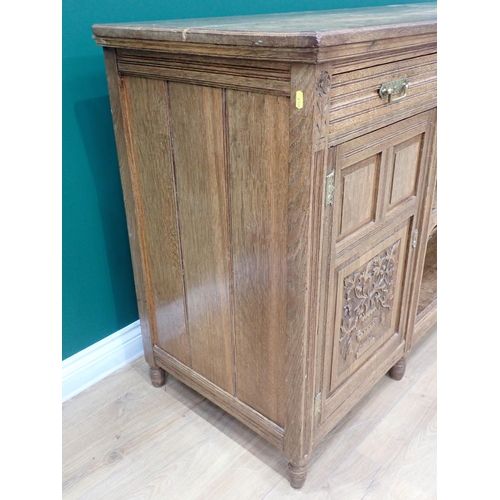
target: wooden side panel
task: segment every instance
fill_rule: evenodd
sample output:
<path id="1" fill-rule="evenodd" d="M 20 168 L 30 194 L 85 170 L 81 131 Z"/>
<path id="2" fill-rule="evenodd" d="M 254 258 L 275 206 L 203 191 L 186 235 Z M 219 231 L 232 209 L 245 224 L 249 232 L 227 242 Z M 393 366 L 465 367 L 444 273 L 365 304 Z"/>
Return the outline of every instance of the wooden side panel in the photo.
<path id="1" fill-rule="evenodd" d="M 182 273 L 176 213 L 175 193 L 167 115 L 168 109 L 165 83 L 141 78 L 124 78 L 124 87 L 127 103 L 131 148 L 136 169 L 137 189 L 136 199 L 140 210 L 143 233 L 142 245 L 146 263 L 147 274 L 144 278 L 149 287 L 150 297 L 154 305 L 154 320 L 151 326 L 155 330 L 158 344 L 165 350 L 185 364 L 189 364 L 189 343 L 186 330 Z"/>
<path id="2" fill-rule="evenodd" d="M 141 325 L 142 340 L 145 358 L 150 366 L 156 366 L 153 351 L 153 344 L 155 340 L 150 319 L 152 308 L 151 301 L 146 299 L 146 287 L 143 279 L 145 271 L 144 254 L 141 247 L 141 229 L 139 214 L 139 209 L 136 198 L 135 168 L 133 159 L 130 150 L 130 136 L 127 124 L 127 105 L 122 82 L 117 70 L 116 54 L 114 49 L 104 48 L 104 55 L 106 71 L 116 144 L 120 170 L 120 174 L 126 213 L 127 224 L 139 314 Z"/>
<path id="3" fill-rule="evenodd" d="M 284 419 L 284 378 L 286 259 L 288 161 L 288 98 L 229 90 L 227 94 L 227 110 L 230 177 L 232 253 L 233 258 L 236 361 L 236 394 L 239 399 L 282 427 Z"/>
<path id="4" fill-rule="evenodd" d="M 230 301 L 230 261 L 228 231 L 227 169 L 224 136 L 223 113 L 223 93 L 221 89 L 169 82 L 168 86 L 170 103 L 173 144 L 173 153 L 178 199 L 180 234 L 184 267 L 186 302 L 191 348 L 191 365 L 194 370 L 229 393 L 234 394 L 232 340 L 232 323 Z"/>

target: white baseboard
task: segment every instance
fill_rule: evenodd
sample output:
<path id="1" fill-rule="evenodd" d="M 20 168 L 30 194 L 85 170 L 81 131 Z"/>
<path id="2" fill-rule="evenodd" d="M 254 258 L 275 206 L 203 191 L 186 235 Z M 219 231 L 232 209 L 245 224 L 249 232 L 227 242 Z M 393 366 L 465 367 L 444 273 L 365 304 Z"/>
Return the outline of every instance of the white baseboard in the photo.
<path id="1" fill-rule="evenodd" d="M 70 357 L 62 361 L 62 402 L 66 401 L 125 365 L 140 357 L 144 353 L 141 335 L 140 320 L 133 323 Z"/>

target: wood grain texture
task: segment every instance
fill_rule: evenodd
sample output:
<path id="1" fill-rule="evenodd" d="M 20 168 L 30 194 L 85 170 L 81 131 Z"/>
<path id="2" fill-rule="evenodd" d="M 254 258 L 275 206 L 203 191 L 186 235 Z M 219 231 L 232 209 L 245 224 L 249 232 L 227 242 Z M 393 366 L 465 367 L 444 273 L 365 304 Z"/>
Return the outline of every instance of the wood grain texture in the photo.
<path id="1" fill-rule="evenodd" d="M 341 237 L 352 232 L 373 221 L 375 217 L 375 212 L 379 185 L 380 157 L 376 155 L 354 165 L 347 169 L 343 169 L 341 173 L 342 194 L 340 232 Z"/>
<path id="2" fill-rule="evenodd" d="M 287 309 L 286 366 L 285 376 L 286 384 L 285 455 L 294 466 L 306 465 L 312 449 L 312 439 L 314 396 L 314 369 L 316 318 L 318 304 L 316 299 L 318 291 L 316 278 L 319 271 L 319 249 L 321 245 L 321 226 L 315 223 L 321 216 L 323 204 L 316 201 L 324 199 L 323 181 L 326 173 L 326 155 L 318 150 L 315 154 L 313 137 L 320 137 L 324 134 L 313 131 L 315 124 L 321 123 L 321 106 L 317 106 L 315 100 L 323 97 L 315 92 L 321 79 L 321 66 L 313 71 L 306 65 L 293 65 L 292 70 L 292 97 L 298 89 L 304 93 L 303 107 L 299 109 L 292 98 L 290 104 L 290 156 L 288 206 L 287 277 L 286 305 Z"/>
<path id="3" fill-rule="evenodd" d="M 401 335 L 404 322 L 400 320 L 401 301 L 405 299 L 403 292 L 406 287 L 405 280 L 407 262 L 409 221 L 388 237 L 372 246 L 370 250 L 356 259 L 340 264 L 335 271 L 338 275 L 335 279 L 337 286 L 336 292 L 331 298 L 336 297 L 336 301 L 332 304 L 330 313 L 335 319 L 332 332 L 326 332 L 332 339 L 327 345 L 329 350 L 325 360 L 329 368 L 330 376 L 328 391 L 329 396 L 346 380 L 351 376 L 383 345 L 390 339 L 393 349 L 397 349 L 402 340 Z M 336 396 L 341 400 L 346 396 Z"/>
<path id="4" fill-rule="evenodd" d="M 437 229 L 437 194 L 438 196 L 437 189 L 437 175 L 434 181 L 434 189 L 432 197 L 431 210 L 429 223 L 428 236 L 429 238 Z M 434 166 L 433 170 L 435 170 L 435 165 L 437 161 L 437 152 L 434 148 L 432 162 Z"/>
<path id="5" fill-rule="evenodd" d="M 338 144 L 359 135 L 359 128 L 365 132 L 379 128 L 388 123 L 403 119 L 436 106 L 437 93 L 436 54 L 385 64 L 332 76 L 332 84 L 330 94 L 330 122 L 329 141 L 330 145 Z M 390 104 L 379 96 L 378 91 L 383 83 L 394 81 L 405 77 L 409 84 L 408 95 L 399 102 Z"/>
<path id="6" fill-rule="evenodd" d="M 428 307 L 416 318 L 411 335 L 412 346 L 417 343 L 420 342 L 425 335 L 428 334 L 437 323 L 437 299 L 436 301 L 436 307 Z"/>
<path id="7" fill-rule="evenodd" d="M 124 75 L 141 76 L 151 78 L 216 87 L 247 90 L 289 96 L 290 90 L 290 65 L 286 63 L 238 59 L 217 58 L 208 56 L 184 55 L 133 50 L 118 50 L 117 55 L 119 72 Z"/>
<path id="8" fill-rule="evenodd" d="M 93 27 L 97 43 L 118 48 L 118 55 L 108 51 L 110 84 L 119 119 L 116 127 L 128 218 L 132 218 L 139 298 L 144 301 L 146 357 L 152 366 L 167 370 L 241 420 L 284 452 L 292 486 L 302 486 L 309 466 L 322 440 L 403 356 L 435 321 L 434 287 L 429 305 L 418 311 L 418 298 L 426 295 L 425 263 L 426 239 L 431 230 L 435 179 L 436 36 L 435 5 L 416 7 L 387 7 L 354 12 L 203 21 L 104 26 Z M 404 77 L 411 82 L 408 96 L 390 105 L 377 94 L 382 83 Z M 376 473 L 376 458 L 355 449 L 363 478 Z M 388 487 L 391 495 L 400 491 L 398 482 Z M 377 493 L 366 483 L 363 494 Z M 416 11 L 429 17 L 416 20 Z M 92 491 L 98 497 L 104 489 Z"/>
<path id="9" fill-rule="evenodd" d="M 357 397 L 365 391 L 372 372 L 378 370 L 382 363 L 387 371 L 402 356 L 406 331 L 406 319 L 412 271 L 417 256 L 410 247 L 409 240 L 420 207 L 417 201 L 424 195 L 428 169 L 428 160 L 433 128 L 433 113 L 424 113 L 350 141 L 330 150 L 328 171 L 333 168 L 339 181 L 335 188 L 333 213 L 339 215 L 325 219 L 325 224 L 331 224 L 333 228 L 324 230 L 330 240 L 326 242 L 325 258 L 333 258 L 328 269 L 327 307 L 322 320 L 324 354 L 317 359 L 323 366 L 322 409 L 315 437 L 315 443 L 335 425 Z M 375 211 L 373 196 L 368 197 L 369 206 L 376 217 L 368 225 L 343 238 L 341 232 L 344 178 L 375 163 L 373 158 L 378 158 L 381 171 L 377 178 L 378 186 L 373 186 L 373 179 L 368 192 L 378 193 Z M 383 252 L 398 242 L 401 247 L 397 249 L 393 276 L 389 277 L 383 293 L 376 294 L 374 283 L 384 275 L 385 258 Z M 395 183 L 402 183 L 401 191 L 407 198 L 389 211 L 391 191 Z M 375 307 L 379 300 L 385 301 L 381 311 L 394 307 L 381 338 L 377 334 L 385 323 Z M 354 182 L 360 191 L 353 190 L 353 200 L 364 200 L 363 209 L 367 210 L 362 182 Z M 341 339 L 352 330 L 354 351 Z M 345 290 L 346 280 L 352 279 L 357 291 L 353 294 Z M 380 262 L 380 270 L 371 269 L 374 261 Z M 408 145 L 411 153 L 401 158 L 398 152 L 408 152 Z M 387 291 L 391 297 L 386 303 L 384 298 Z M 328 256 L 332 247 L 337 251 Z M 342 357 L 343 348 L 347 357 Z M 372 291 L 377 295 L 370 298 Z M 411 149 L 413 143 L 419 146 Z M 352 216 L 358 222 L 361 218 Z"/>
<path id="10" fill-rule="evenodd" d="M 400 36 L 361 42 L 357 42 L 331 46 L 323 49 L 318 54 L 318 62 L 328 61 L 331 65 L 329 71 L 333 75 L 389 63 L 437 53 L 437 41 L 436 32 L 409 35 L 400 31 Z"/>
<path id="11" fill-rule="evenodd" d="M 154 352 L 156 361 L 175 377 L 184 383 L 212 401 L 266 439 L 271 443 L 280 449 L 283 449 L 283 438 L 284 432 L 281 427 L 250 407 L 221 389 L 216 385 L 193 370 L 181 363 L 173 357 L 156 346 Z"/>
<path id="12" fill-rule="evenodd" d="M 375 216 L 373 222 L 356 226 L 356 231 L 345 236 L 341 234 L 340 222 L 343 216 L 343 183 L 339 182 L 336 187 L 334 208 L 335 216 L 333 221 L 334 231 L 338 236 L 336 245 L 338 258 L 344 259 L 349 254 L 369 244 L 369 240 L 377 233 L 384 230 L 387 226 L 408 218 L 417 213 L 417 202 L 423 192 L 427 176 L 426 163 L 428 159 L 427 153 L 432 139 L 432 113 L 426 112 L 396 123 L 342 144 L 331 150 L 330 162 L 337 165 L 337 178 L 343 179 L 345 172 L 349 173 L 358 164 L 362 166 L 369 159 L 379 155 L 380 172 L 374 179 L 374 197 L 376 197 Z M 408 177 L 415 183 L 414 196 L 410 195 L 404 200 L 391 206 L 390 201 L 391 192 L 394 188 L 394 167 L 399 163 L 395 154 L 401 146 L 413 141 L 420 141 L 419 148 L 411 151 L 414 155 L 403 164 L 401 178 L 396 175 L 395 183 L 405 179 L 407 163 L 417 170 L 415 181 L 411 171 Z M 366 192 L 371 194 L 369 189 L 360 190 L 361 195 Z M 354 194 L 353 203 L 354 207 L 356 198 Z"/>
<path id="13" fill-rule="evenodd" d="M 429 221 L 428 237 L 431 237 L 433 233 L 437 230 L 437 208 L 436 210 L 432 210 L 431 213 Z"/>
<path id="14" fill-rule="evenodd" d="M 435 232 L 427 242 L 426 248 L 426 252 L 424 260 L 424 266 L 417 310 L 417 317 L 421 315 L 428 307 L 436 307 L 437 295 L 437 232 Z"/>
<path id="15" fill-rule="evenodd" d="M 406 362 L 409 375 L 397 383 L 385 375 L 375 386 L 318 446 L 311 457 L 308 478 L 300 492 L 291 491 L 287 476 L 287 463 L 279 450 L 227 413 L 171 376 L 161 391 L 150 386 L 147 364 L 139 358 L 62 405 L 62 499 L 121 500 L 125 497 L 146 499 L 167 498 L 222 500 L 279 500 L 301 495 L 316 500 L 360 500 L 364 497 L 373 500 L 429 499 L 436 498 L 437 481 L 436 404 L 437 373 L 436 368 L 437 335 L 432 332 L 416 346 Z"/>
<path id="16" fill-rule="evenodd" d="M 400 344 L 395 351 L 393 343 L 387 343 L 372 356 L 345 384 L 326 401 L 322 415 L 323 422 L 315 429 L 314 438 L 315 446 L 319 443 L 361 399 L 380 379 L 401 357 L 404 351 L 404 344 Z"/>
<path id="17" fill-rule="evenodd" d="M 289 100 L 285 98 L 227 90 L 227 109 L 230 175 L 231 211 L 231 230 L 235 324 L 235 362 L 236 394 L 238 398 L 281 426 L 284 421 L 285 306 L 284 293 L 286 282 L 286 262 L 288 162 L 289 143 L 288 124 Z"/>
<path id="18" fill-rule="evenodd" d="M 398 144 L 393 151 L 394 162 L 393 163 L 390 196 L 390 207 L 415 195 L 416 191 L 418 176 L 418 170 L 420 163 L 420 157 L 422 146 L 422 137 L 418 136 L 403 143 Z"/>
<path id="19" fill-rule="evenodd" d="M 310 180 L 309 165 L 311 160 L 312 150 L 308 140 L 312 135 L 313 125 L 312 121 L 314 88 L 315 83 L 313 74 L 306 65 L 293 65 L 292 69 L 290 113 L 290 153 L 288 211 L 287 261 L 286 324 L 287 336 L 286 340 L 285 395 L 286 414 L 285 419 L 285 440 L 284 447 L 286 459 L 297 466 L 304 465 L 304 455 L 308 454 L 304 425 L 305 385 L 307 366 L 307 316 L 308 312 L 307 289 L 309 268 L 308 257 L 310 229 Z M 304 103 L 301 109 L 297 108 L 294 97 L 299 89 L 304 94 Z"/>
<path id="20" fill-rule="evenodd" d="M 98 43 L 115 38 L 128 38 L 136 40 L 152 40 L 176 42 L 216 44 L 283 47 L 316 47 L 350 43 L 387 37 L 399 35 L 398 31 L 404 29 L 406 34 L 414 34 L 436 32 L 436 3 L 351 9 L 248 16 L 200 19 L 161 21 L 127 24 L 94 25 L 92 29 Z"/>
<path id="21" fill-rule="evenodd" d="M 234 394 L 232 327 L 229 281 L 230 275 L 226 149 L 224 141 L 223 110 L 223 95 L 220 89 L 177 83 L 168 83 L 169 92 L 173 150 L 184 273 L 187 312 L 191 350 L 191 367 L 196 371 L 229 393 Z"/>
<path id="22" fill-rule="evenodd" d="M 97 44 L 107 48 L 130 49 L 138 49 L 165 54 L 207 57 L 267 61 L 290 63 L 310 63 L 319 64 L 325 62 L 333 63 L 330 68 L 331 74 L 338 74 L 370 67 L 377 62 L 381 64 L 398 60 L 404 60 L 409 57 L 417 57 L 437 53 L 437 37 L 435 27 L 425 27 L 411 28 L 412 35 L 404 27 L 395 31 L 400 35 L 394 35 L 394 29 L 377 31 L 378 40 L 383 44 L 378 53 L 371 51 L 378 41 L 361 36 L 361 41 L 352 40 L 345 45 L 336 45 L 323 48 L 312 47 L 298 48 L 254 46 L 213 45 L 202 43 L 195 43 L 173 42 L 153 40 L 137 40 L 125 38 L 106 38 L 94 37 Z M 352 48 L 353 54 L 344 55 L 345 46 Z M 400 51 L 400 46 L 405 46 L 406 50 Z M 337 38 L 343 38 L 337 34 Z"/>
<path id="23" fill-rule="evenodd" d="M 421 196 L 416 219 L 417 223 L 416 228 L 419 233 L 415 250 L 415 264 L 412 270 L 412 278 L 413 286 L 410 292 L 407 332 L 406 353 L 411 350 L 414 340 L 420 339 L 435 323 L 437 319 L 437 300 L 432 307 L 426 308 L 426 314 L 419 317 L 417 322 L 417 312 L 421 285 L 424 268 L 428 234 L 431 215 L 432 203 L 437 174 L 437 138 L 436 131 L 437 109 L 430 111 L 430 126 L 426 134 L 428 138 L 428 143 L 422 155 L 428 166 L 425 177 L 421 182 L 423 191 Z"/>
<path id="24" fill-rule="evenodd" d="M 118 73 L 115 49 L 104 48 L 104 56 L 115 137 L 126 216 L 137 300 L 145 358 L 151 366 L 155 367 L 152 349 L 156 339 L 154 320 L 154 313 L 148 281 L 146 257 L 143 246 L 142 208 L 138 202 L 137 173 L 132 150 L 132 139 L 127 125 L 128 117 L 127 102 L 123 92 L 122 81 Z"/>
<path id="25" fill-rule="evenodd" d="M 186 364 L 190 366 L 190 345 L 187 331 L 182 263 L 177 220 L 177 211 L 168 116 L 168 110 L 166 86 L 164 82 L 138 78 L 125 78 L 124 83 L 124 93 L 127 103 L 130 139 L 136 174 L 136 203 L 141 207 L 143 234 L 142 248 L 148 267 L 148 274 L 146 278 L 150 291 L 150 308 L 158 345 Z"/>

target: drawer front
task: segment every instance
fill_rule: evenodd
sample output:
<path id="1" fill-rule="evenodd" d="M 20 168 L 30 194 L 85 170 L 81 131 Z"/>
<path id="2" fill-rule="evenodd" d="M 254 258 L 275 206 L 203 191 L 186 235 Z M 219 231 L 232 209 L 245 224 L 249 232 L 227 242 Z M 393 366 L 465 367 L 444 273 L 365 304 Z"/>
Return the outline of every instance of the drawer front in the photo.
<path id="1" fill-rule="evenodd" d="M 332 76 L 330 95 L 329 144 L 335 145 L 404 118 L 436 106 L 437 97 L 436 54 L 424 56 Z M 403 97 L 404 92 L 394 96 L 393 102 L 389 103 L 387 98 L 381 98 L 379 94 L 380 87 L 384 84 L 402 79 L 406 79 L 409 85 L 405 97 Z"/>

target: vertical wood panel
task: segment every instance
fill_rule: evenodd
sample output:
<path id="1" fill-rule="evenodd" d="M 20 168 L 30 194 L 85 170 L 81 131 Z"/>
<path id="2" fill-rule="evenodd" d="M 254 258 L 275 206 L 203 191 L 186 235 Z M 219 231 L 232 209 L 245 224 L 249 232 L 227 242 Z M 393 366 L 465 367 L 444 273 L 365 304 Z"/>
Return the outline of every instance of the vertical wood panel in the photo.
<path id="1" fill-rule="evenodd" d="M 288 210 L 287 277 L 286 369 L 285 373 L 286 385 L 285 454 L 289 463 L 300 468 L 306 465 L 312 449 L 313 411 L 314 392 L 316 320 L 317 301 L 313 301 L 318 291 L 316 279 L 319 265 L 318 259 L 321 242 L 320 225 L 312 223 L 321 213 L 323 205 L 325 166 L 326 155 L 321 151 L 328 145 L 320 139 L 326 137 L 323 108 L 329 89 L 329 79 L 320 75 L 325 66 L 292 65 L 291 77 L 290 132 L 289 186 Z M 299 90 L 303 92 L 303 108 L 297 108 L 294 97 Z M 328 87 L 327 91 L 323 93 L 323 87 Z M 313 145 L 312 138 L 318 139 Z"/>
<path id="2" fill-rule="evenodd" d="M 406 352 L 411 350 L 413 343 L 413 334 L 420 334 L 427 329 L 420 330 L 416 322 L 416 316 L 423 270 L 424 266 L 427 241 L 427 234 L 429 223 L 432 201 L 433 189 L 436 181 L 437 167 L 436 159 L 437 139 L 436 131 L 437 109 L 434 109 L 429 112 L 429 122 L 428 127 L 424 133 L 423 144 L 421 155 L 424 173 L 419 176 L 417 191 L 417 197 L 421 193 L 419 205 L 417 209 L 417 227 L 419 232 L 419 236 L 415 250 L 416 262 L 411 275 L 412 288 L 409 292 L 410 297 L 407 315 L 407 323 Z M 435 319 L 434 312 L 429 318 L 430 322 L 427 326 L 431 326 Z"/>
<path id="3" fill-rule="evenodd" d="M 283 426 L 284 402 L 284 379 L 286 255 L 288 157 L 288 98 L 228 90 L 227 95 L 228 124 L 234 282 L 236 358 L 236 395 L 241 400 L 278 424 Z"/>
<path id="4" fill-rule="evenodd" d="M 132 148 L 137 171 L 137 194 L 141 208 L 144 240 L 143 245 L 148 267 L 149 280 L 154 307 L 155 323 L 158 345 L 185 364 L 189 364 L 189 345 L 185 320 L 184 295 L 176 213 L 176 207 L 167 113 L 166 85 L 162 81 L 139 78 L 124 78 L 127 99 Z"/>
<path id="5" fill-rule="evenodd" d="M 168 83 L 172 121 L 174 160 L 178 197 L 181 240 L 184 265 L 187 310 L 193 369 L 226 391 L 234 394 L 232 345 L 231 336 L 232 326 L 229 289 L 230 267 L 228 233 L 227 169 L 225 153 L 222 90 L 213 88 L 177 83 Z"/>
<path id="6" fill-rule="evenodd" d="M 151 306 L 146 299 L 146 287 L 144 281 L 145 266 L 144 257 L 140 242 L 140 236 L 141 228 L 134 184 L 135 170 L 131 149 L 127 118 L 127 105 L 121 78 L 117 71 L 116 53 L 114 49 L 104 48 L 104 55 L 109 93 L 120 172 L 126 215 L 137 300 L 141 326 L 142 339 L 145 357 L 150 366 L 155 366 L 153 351 L 154 332 L 150 320 Z"/>

